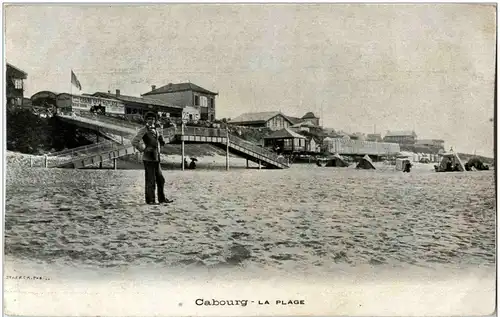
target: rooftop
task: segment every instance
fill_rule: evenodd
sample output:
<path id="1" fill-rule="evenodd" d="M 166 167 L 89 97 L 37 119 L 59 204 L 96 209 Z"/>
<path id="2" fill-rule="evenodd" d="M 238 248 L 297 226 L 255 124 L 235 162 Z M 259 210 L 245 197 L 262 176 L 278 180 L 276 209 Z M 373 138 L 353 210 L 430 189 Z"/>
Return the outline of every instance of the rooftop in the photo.
<path id="1" fill-rule="evenodd" d="M 313 112 L 308 112 L 301 118 L 304 119 L 313 119 L 317 118 L 314 114 Z"/>
<path id="2" fill-rule="evenodd" d="M 284 117 L 288 120 L 288 118 L 278 111 L 272 111 L 268 112 L 261 112 L 245 113 L 231 120 L 230 123 L 264 123 L 276 116 L 281 114 Z"/>
<path id="3" fill-rule="evenodd" d="M 265 137 L 263 138 L 268 139 L 272 139 L 291 138 L 306 139 L 306 137 L 295 132 L 287 128 L 286 128 L 276 131 Z"/>
<path id="4" fill-rule="evenodd" d="M 18 77 L 23 79 L 27 79 L 27 73 L 16 67 L 9 63 L 7 63 L 7 71 L 10 68 Z"/>
<path id="5" fill-rule="evenodd" d="M 97 92 L 93 94 L 92 95 L 92 96 L 108 98 L 110 98 L 126 102 L 131 102 L 150 105 L 161 106 L 165 107 L 182 109 L 182 107 L 168 103 L 167 102 L 151 98 L 139 97 L 125 95 L 119 94 L 121 95 L 117 95 L 114 93 Z"/>
<path id="6" fill-rule="evenodd" d="M 214 96 L 219 94 L 218 93 L 212 92 L 195 84 L 191 83 L 182 83 L 174 84 L 170 83 L 168 84 L 163 86 L 155 89 L 141 95 L 143 96 L 159 94 L 178 92 L 185 91 L 194 91 L 207 94 L 214 95 Z"/>

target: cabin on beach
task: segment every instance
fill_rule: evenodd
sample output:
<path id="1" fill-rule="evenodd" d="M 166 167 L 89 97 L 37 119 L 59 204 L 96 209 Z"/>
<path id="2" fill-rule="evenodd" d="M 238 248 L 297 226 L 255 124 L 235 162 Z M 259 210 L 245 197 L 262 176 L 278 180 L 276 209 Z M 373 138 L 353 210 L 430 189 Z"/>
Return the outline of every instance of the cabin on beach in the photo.
<path id="1" fill-rule="evenodd" d="M 264 138 L 264 146 L 274 149 L 279 153 L 292 153 L 305 152 L 307 148 L 307 144 L 308 142 L 306 137 L 295 132 L 288 128 L 285 128 L 274 132 Z"/>

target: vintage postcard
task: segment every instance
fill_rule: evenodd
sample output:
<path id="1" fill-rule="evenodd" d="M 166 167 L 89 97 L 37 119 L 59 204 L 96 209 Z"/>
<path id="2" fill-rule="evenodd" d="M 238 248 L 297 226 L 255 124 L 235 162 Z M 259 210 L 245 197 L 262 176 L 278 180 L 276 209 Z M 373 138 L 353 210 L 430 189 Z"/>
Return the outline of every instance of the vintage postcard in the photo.
<path id="1" fill-rule="evenodd" d="M 496 165 L 496 3 L 300 3 L 26 4 L 4 4 L 5 82 L 5 114 L 4 305 L 7 316 L 386 316 L 487 315 L 496 311 Z"/>

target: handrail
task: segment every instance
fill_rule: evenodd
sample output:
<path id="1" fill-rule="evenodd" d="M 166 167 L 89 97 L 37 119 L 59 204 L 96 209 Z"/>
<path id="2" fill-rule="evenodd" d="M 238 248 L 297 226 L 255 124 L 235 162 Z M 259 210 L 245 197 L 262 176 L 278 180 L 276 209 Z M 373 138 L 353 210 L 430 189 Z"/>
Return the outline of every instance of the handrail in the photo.
<path id="1" fill-rule="evenodd" d="M 202 136 L 209 137 L 229 137 L 229 142 L 242 147 L 249 151 L 262 156 L 277 163 L 287 166 L 283 157 L 251 142 L 243 139 L 233 134 L 229 134 L 229 130 L 226 128 L 213 128 L 194 126 L 183 126 L 179 127 L 175 125 L 161 130 L 160 134 L 161 134 L 165 137 L 170 137 L 176 135 Z M 137 130 L 141 125 L 100 115 L 87 113 L 74 113 L 71 115 L 59 115 L 72 118 L 80 117 L 89 121 L 95 121 L 126 128 Z M 80 154 L 85 153 L 92 149 L 95 155 L 95 149 L 101 149 L 105 145 L 111 145 L 111 149 L 115 147 L 115 144 L 104 143 L 106 144 L 89 146 L 88 148 L 83 148 L 76 151 L 69 151 L 72 155 L 76 153 Z M 119 146 L 130 146 L 130 141 L 128 141 Z"/>
<path id="2" fill-rule="evenodd" d="M 87 155 L 75 157 L 62 161 L 57 162 L 56 164 L 51 166 L 57 166 L 67 164 L 76 161 L 99 155 L 101 155 L 99 153 L 112 151 L 127 148 L 131 146 L 131 144 L 127 142 L 126 144 L 117 144 L 113 143 L 110 147 L 102 151 L 98 151 L 91 153 L 86 153 Z M 52 157 L 53 160 L 57 157 Z"/>
<path id="3" fill-rule="evenodd" d="M 229 134 L 229 141 L 248 150 L 256 154 L 261 155 L 280 164 L 287 165 L 284 161 L 285 159 L 281 156 L 270 151 L 251 142 L 238 137 L 232 134 Z M 185 135 L 196 136 L 226 137 L 228 136 L 228 130 L 223 128 L 214 128 L 198 127 L 184 126 L 183 131 Z"/>
<path id="4" fill-rule="evenodd" d="M 78 116 L 91 119 L 97 121 L 114 124 L 125 127 L 137 128 L 142 126 L 141 124 L 132 122 L 131 121 L 115 118 L 100 114 L 96 114 L 81 112 L 79 113 L 74 113 L 75 116 Z"/>
<path id="5" fill-rule="evenodd" d="M 68 154 L 72 154 L 76 152 L 82 151 L 95 148 L 103 145 L 108 144 L 114 143 L 114 141 L 106 140 L 101 142 L 87 145 L 78 147 L 76 148 L 68 149 L 60 151 L 49 153 L 48 152 L 47 156 L 52 157 L 58 157 L 63 156 Z"/>
<path id="6" fill-rule="evenodd" d="M 226 129 L 216 128 L 196 127 L 190 126 L 184 126 L 183 131 L 184 135 L 197 136 L 218 137 L 226 137 L 227 135 L 227 131 Z"/>
<path id="7" fill-rule="evenodd" d="M 230 135 L 230 139 L 229 137 L 230 142 L 231 142 L 255 153 L 263 156 L 269 159 L 284 165 L 287 165 L 284 161 L 283 157 L 277 154 L 270 151 L 263 147 L 261 147 L 253 143 L 238 137 L 234 135 Z"/>

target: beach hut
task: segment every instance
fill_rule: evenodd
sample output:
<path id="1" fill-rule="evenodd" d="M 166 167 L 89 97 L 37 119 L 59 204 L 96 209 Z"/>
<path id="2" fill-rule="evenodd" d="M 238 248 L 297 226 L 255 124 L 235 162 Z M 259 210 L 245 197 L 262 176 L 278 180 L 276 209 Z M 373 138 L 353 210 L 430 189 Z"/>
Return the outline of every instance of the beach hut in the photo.
<path id="1" fill-rule="evenodd" d="M 347 167 L 350 165 L 337 153 L 335 154 L 334 154 L 332 158 L 329 160 L 328 161 L 326 165 L 328 167 Z"/>
<path id="2" fill-rule="evenodd" d="M 411 158 L 413 158 L 413 153 L 405 152 L 398 152 L 396 156 L 395 169 L 398 171 L 403 171 L 405 168 L 406 164 L 411 163 Z"/>
<path id="3" fill-rule="evenodd" d="M 368 155 L 365 155 L 360 161 L 357 165 L 356 168 L 359 169 L 375 169 L 375 167 L 371 159 Z"/>
<path id="4" fill-rule="evenodd" d="M 295 132 L 288 128 L 284 128 L 274 132 L 264 138 L 264 144 L 266 147 L 279 148 L 279 152 L 289 153 L 294 152 L 302 152 L 306 150 L 306 137 L 299 134 Z"/>
<path id="5" fill-rule="evenodd" d="M 454 152 L 446 152 L 441 154 L 442 158 L 440 163 L 438 164 L 440 165 L 435 165 L 435 171 L 438 172 L 447 172 L 460 171 L 462 172 L 467 170 L 457 154 Z"/>

